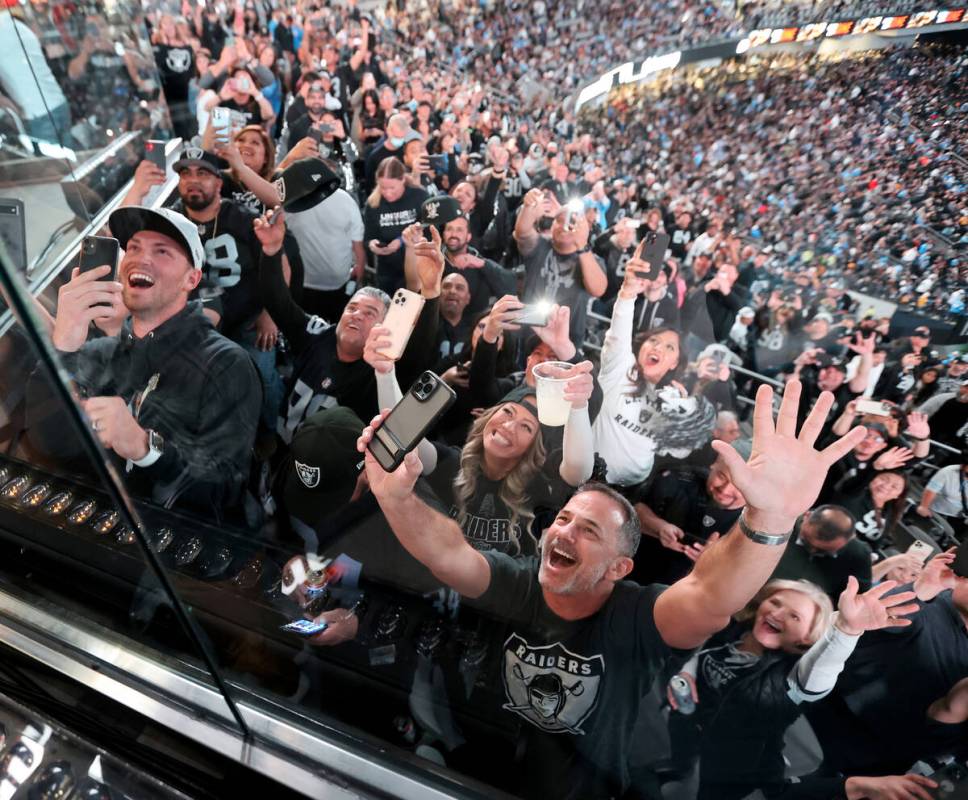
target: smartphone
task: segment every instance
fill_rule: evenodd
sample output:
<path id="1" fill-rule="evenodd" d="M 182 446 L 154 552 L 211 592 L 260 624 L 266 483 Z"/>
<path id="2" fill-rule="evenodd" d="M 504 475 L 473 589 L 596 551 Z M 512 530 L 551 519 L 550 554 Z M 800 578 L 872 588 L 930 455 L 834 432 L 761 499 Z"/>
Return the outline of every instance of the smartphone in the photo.
<path id="1" fill-rule="evenodd" d="M 648 272 L 635 271 L 636 277 L 649 280 L 656 280 L 661 270 L 665 255 L 672 238 L 668 234 L 649 231 L 643 237 L 642 241 L 645 242 L 639 257 L 650 265 Z"/>
<path id="2" fill-rule="evenodd" d="M 313 127 L 309 129 L 308 135 L 319 145 L 322 141 L 322 131 L 317 128 Z"/>
<path id="3" fill-rule="evenodd" d="M 245 92 L 249 91 L 250 87 L 250 81 L 246 78 L 239 78 L 234 81 L 235 89 L 240 92 Z"/>
<path id="4" fill-rule="evenodd" d="M 534 327 L 545 327 L 548 323 L 552 307 L 551 303 L 547 301 L 541 301 L 524 306 L 520 315 L 514 319 L 516 324 L 527 325 Z"/>
<path id="5" fill-rule="evenodd" d="M 280 630 L 305 636 L 312 636 L 322 632 L 328 628 L 328 623 L 321 621 L 316 621 L 305 619 L 298 619 L 285 625 L 280 626 Z"/>
<path id="6" fill-rule="evenodd" d="M 922 564 L 924 564 L 934 551 L 931 545 L 919 539 L 915 539 L 907 550 L 907 554 L 912 554 L 918 557 Z"/>
<path id="7" fill-rule="evenodd" d="M 211 126 L 214 132 L 216 140 L 223 143 L 229 142 L 229 132 L 231 124 L 230 109 L 219 106 L 212 109 L 210 118 Z"/>
<path id="8" fill-rule="evenodd" d="M 25 209 L 23 201 L 15 198 L 0 198 L 0 238 L 13 267 L 25 273 L 27 267 L 26 237 L 25 224 Z"/>
<path id="9" fill-rule="evenodd" d="M 156 165 L 160 170 L 165 171 L 167 166 L 166 157 L 166 142 L 162 140 L 147 140 L 145 150 L 145 159 Z"/>
<path id="10" fill-rule="evenodd" d="M 401 357 L 425 303 L 424 298 L 417 293 L 404 289 L 398 289 L 392 299 L 390 307 L 381 325 L 390 329 L 391 344 L 381 352 L 385 357 L 396 360 Z"/>
<path id="11" fill-rule="evenodd" d="M 395 470 L 402 462 L 406 454 L 415 448 L 420 441 L 453 403 L 456 399 L 456 393 L 434 372 L 425 371 L 410 388 L 404 396 L 394 407 L 381 426 L 376 430 L 368 448 L 382 468 L 389 472 Z"/>
<path id="12" fill-rule="evenodd" d="M 958 547 L 955 559 L 952 563 L 951 568 L 954 573 L 959 577 L 968 578 L 968 545 L 963 545 Z"/>
<path id="13" fill-rule="evenodd" d="M 334 126 L 326 123 L 321 123 L 318 127 L 319 132 L 323 134 L 334 132 L 335 128 Z"/>
<path id="14" fill-rule="evenodd" d="M 110 265 L 113 271 L 112 276 L 116 273 L 120 249 L 118 240 L 110 237 L 86 236 L 82 242 L 79 257 L 78 267 L 82 273 L 103 265 Z"/>
<path id="15" fill-rule="evenodd" d="M 566 221 L 564 226 L 566 231 L 574 231 L 577 226 L 579 217 L 584 213 L 584 202 L 580 199 L 575 199 L 568 202 L 566 207 L 567 211 Z"/>
<path id="16" fill-rule="evenodd" d="M 869 414 L 881 416 L 890 416 L 890 410 L 883 402 L 864 399 L 858 399 L 856 403 L 855 407 L 858 414 Z"/>
<path id="17" fill-rule="evenodd" d="M 436 175 L 444 175 L 448 173 L 449 161 L 447 152 L 442 154 L 433 154 L 428 157 L 430 168 Z"/>

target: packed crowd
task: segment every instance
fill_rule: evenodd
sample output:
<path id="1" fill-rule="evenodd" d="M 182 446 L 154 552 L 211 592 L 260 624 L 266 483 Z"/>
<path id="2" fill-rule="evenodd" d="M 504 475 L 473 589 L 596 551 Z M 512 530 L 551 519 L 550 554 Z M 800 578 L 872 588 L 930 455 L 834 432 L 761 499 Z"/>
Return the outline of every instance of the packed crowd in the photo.
<path id="1" fill-rule="evenodd" d="M 132 491 L 165 506 L 243 528 L 299 551 L 286 570 L 302 577 L 323 557 L 351 557 L 366 578 L 420 593 L 443 589 L 511 625 L 503 651 L 506 710 L 521 726 L 506 755 L 529 769 L 494 770 L 451 725 L 424 719 L 421 742 L 471 774 L 532 797 L 659 797 L 660 785 L 699 774 L 695 797 L 720 800 L 762 790 L 768 797 L 922 798 L 935 782 L 907 770 L 963 752 L 968 714 L 968 580 L 955 562 L 968 515 L 968 356 L 935 351 L 927 326 L 897 335 L 888 319 L 861 315 L 845 288 L 879 283 L 929 309 L 953 311 L 964 282 L 958 258 L 919 233 L 913 218 L 960 242 L 967 233 L 961 181 L 940 159 L 965 127 L 960 54 L 923 48 L 855 58 L 738 65 L 622 95 L 578 120 L 540 94 L 579 85 L 579 69 L 623 58 L 566 4 L 540 2 L 504 9 L 473 5 L 388 10 L 379 21 L 348 7 L 201 9 L 182 19 L 152 14 L 153 38 L 172 123 L 186 141 L 173 165 L 179 185 L 164 210 L 141 205 L 167 173 L 147 157 L 108 227 L 125 252 L 120 265 L 75 272 L 60 290 L 49 328 L 95 434 L 117 460 Z M 30 456 L 82 471 L 38 373 L 26 390 Z M 823 747 L 823 767 L 793 784 L 785 780 L 781 735 L 806 713 Z M 315 614 L 330 626 L 310 641 L 322 650 L 355 638 L 363 609 L 359 604 Z M 643 718 L 668 730 L 670 753 L 645 767 L 637 758 Z M 421 402 L 454 397 L 414 430 Z M 663 708 L 646 701 L 656 680 L 669 689 Z M 608 321 L 597 344 L 590 309 Z M 775 421 L 771 384 L 785 388 Z M 381 411 L 402 408 L 397 428 Z"/>

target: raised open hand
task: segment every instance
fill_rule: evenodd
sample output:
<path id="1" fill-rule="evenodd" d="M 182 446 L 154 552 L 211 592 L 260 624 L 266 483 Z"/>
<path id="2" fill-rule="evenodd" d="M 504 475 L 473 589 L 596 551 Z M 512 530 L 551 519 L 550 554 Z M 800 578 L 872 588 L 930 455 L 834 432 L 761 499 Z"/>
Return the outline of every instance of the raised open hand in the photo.
<path id="1" fill-rule="evenodd" d="M 844 456 L 865 437 L 864 427 L 856 427 L 822 451 L 815 450 L 814 446 L 833 403 L 833 394 L 822 392 L 798 434 L 796 430 L 798 409 L 802 387 L 799 380 L 791 380 L 786 386 L 775 425 L 772 412 L 773 390 L 769 385 L 761 385 L 757 393 L 753 419 L 753 439 L 751 456 L 746 463 L 732 445 L 714 439 L 712 445 L 726 465 L 732 481 L 747 499 L 746 522 L 756 530 L 772 533 L 785 533 L 791 530 L 799 515 L 811 508 L 817 497 L 831 465 Z"/>
<path id="2" fill-rule="evenodd" d="M 890 627 L 906 627 L 912 623 L 904 616 L 918 612 L 920 607 L 915 601 L 916 595 L 914 591 L 910 591 L 884 596 L 898 585 L 895 581 L 888 580 L 881 583 L 862 594 L 858 594 L 859 586 L 857 578 L 852 575 L 848 579 L 847 586 L 841 594 L 838 603 L 838 615 L 835 622 L 836 627 L 849 635 L 859 635 L 867 631 Z"/>
<path id="3" fill-rule="evenodd" d="M 879 470 L 887 470 L 896 469 L 902 467 L 913 457 L 913 453 L 911 449 L 902 447 L 893 447 L 878 456 L 874 463 L 874 467 Z"/>
<path id="4" fill-rule="evenodd" d="M 907 425 L 905 433 L 913 438 L 920 439 L 930 438 L 930 429 L 927 414 L 918 412 L 911 412 L 906 419 Z"/>
<path id="5" fill-rule="evenodd" d="M 552 348 L 558 358 L 568 361 L 574 354 L 576 349 L 570 338 L 570 306 L 563 306 L 553 305 L 549 315 L 547 325 L 535 327 L 534 331 L 540 340 Z"/>
<path id="6" fill-rule="evenodd" d="M 436 226 L 430 226 L 432 241 L 422 239 L 414 244 L 412 248 L 417 273 L 425 298 L 429 292 L 439 294 L 445 261 L 441 248 L 441 238 Z"/>

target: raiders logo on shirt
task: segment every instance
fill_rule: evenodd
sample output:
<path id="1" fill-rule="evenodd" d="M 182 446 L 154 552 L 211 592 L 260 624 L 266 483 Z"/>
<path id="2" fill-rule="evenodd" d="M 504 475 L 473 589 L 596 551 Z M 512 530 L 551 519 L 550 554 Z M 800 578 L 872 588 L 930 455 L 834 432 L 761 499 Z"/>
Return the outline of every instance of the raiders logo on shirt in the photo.
<path id="1" fill-rule="evenodd" d="M 505 643 L 505 657 L 503 675 L 508 702 L 502 708 L 515 712 L 533 725 L 549 733 L 565 733 L 584 735 L 581 725 L 595 709 L 605 671 L 604 658 L 600 655 L 585 657 L 572 653 L 560 643 L 543 646 L 532 646 L 518 634 L 512 634 Z"/>

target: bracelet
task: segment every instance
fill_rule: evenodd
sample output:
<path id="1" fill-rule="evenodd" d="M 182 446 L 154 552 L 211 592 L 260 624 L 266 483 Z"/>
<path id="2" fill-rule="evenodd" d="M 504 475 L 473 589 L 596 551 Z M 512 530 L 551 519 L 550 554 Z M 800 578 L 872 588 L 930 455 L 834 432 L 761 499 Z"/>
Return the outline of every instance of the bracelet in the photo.
<path id="1" fill-rule="evenodd" d="M 576 251 L 574 255 L 579 256 L 583 254 L 591 252 L 591 248 L 590 247 L 586 245 L 585 247 Z"/>
<path id="2" fill-rule="evenodd" d="M 744 508 L 738 519 L 738 525 L 742 533 L 748 538 L 755 543 L 770 546 L 778 546 L 785 545 L 792 533 L 792 529 L 786 533 L 778 534 L 772 534 L 755 530 L 749 527 L 745 519 L 746 509 Z"/>

